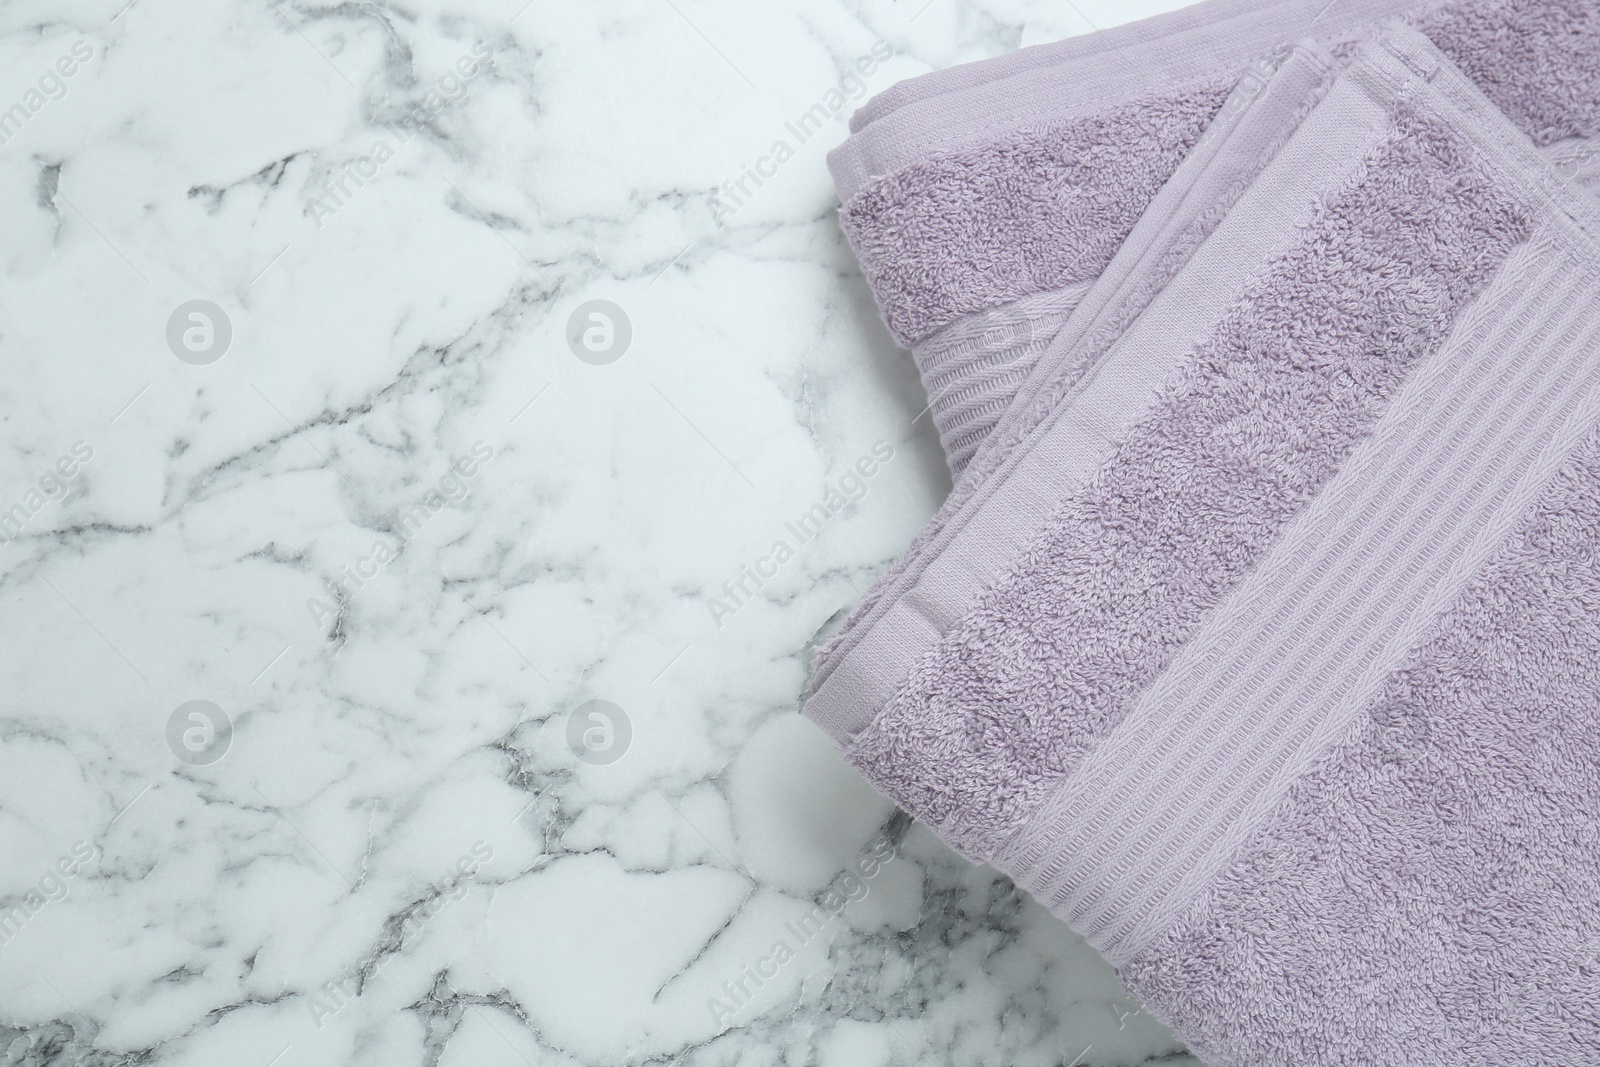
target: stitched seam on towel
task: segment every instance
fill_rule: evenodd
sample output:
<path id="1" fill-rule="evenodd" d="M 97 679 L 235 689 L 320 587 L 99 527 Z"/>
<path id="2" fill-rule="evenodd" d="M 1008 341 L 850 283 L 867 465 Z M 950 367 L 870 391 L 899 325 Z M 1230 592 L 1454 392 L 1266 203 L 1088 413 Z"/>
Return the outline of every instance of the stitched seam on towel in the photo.
<path id="1" fill-rule="evenodd" d="M 1085 489 L 1067 502 L 1012 568 L 928 657 L 851 748 L 856 763 L 897 799 L 973 853 L 988 855 L 1126 708 L 1369 429 L 1419 351 L 1393 359 L 1365 350 L 1370 308 L 1351 309 L 1343 292 L 1411 290 L 1440 309 L 1430 347 L 1526 230 L 1526 223 L 1449 139 L 1398 104 L 1388 140 L 1365 162 L 1364 177 L 1335 196 L 1300 246 L 1272 265 L 1170 384 L 1156 408 Z M 1411 244 L 1373 237 L 1372 231 L 1395 221 L 1411 235 Z M 1172 565 L 1179 545 L 1191 546 L 1194 566 Z M 1307 327 L 1312 307 L 1325 319 Z M 1214 480 L 1196 491 L 1195 474 Z"/>

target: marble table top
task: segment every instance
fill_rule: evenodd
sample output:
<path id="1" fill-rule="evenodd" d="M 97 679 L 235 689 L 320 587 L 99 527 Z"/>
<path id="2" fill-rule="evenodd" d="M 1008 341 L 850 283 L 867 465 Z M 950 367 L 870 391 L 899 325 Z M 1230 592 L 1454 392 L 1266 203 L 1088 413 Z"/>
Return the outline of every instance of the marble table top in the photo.
<path id="1" fill-rule="evenodd" d="M 824 156 L 865 94 L 920 72 L 1156 12 L 1170 3 L 998 0 L 567 1 L 14 0 L 0 8 L 0 194 L 6 207 L 0 310 L 0 671 L 0 1065 L 886 1065 L 1194 1065 L 1082 941 L 994 871 L 972 867 L 873 792 L 796 711 L 813 640 L 900 553 L 950 488 L 912 364 L 887 336 L 838 226 Z"/>

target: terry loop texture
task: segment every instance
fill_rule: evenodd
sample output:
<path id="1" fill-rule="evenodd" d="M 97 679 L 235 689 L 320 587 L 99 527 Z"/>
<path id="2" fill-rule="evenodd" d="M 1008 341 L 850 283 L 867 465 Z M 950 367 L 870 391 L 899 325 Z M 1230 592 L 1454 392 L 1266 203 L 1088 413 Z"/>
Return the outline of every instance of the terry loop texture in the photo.
<path id="1" fill-rule="evenodd" d="M 1057 300 L 1045 347 L 1008 333 L 1000 344 L 1033 364 L 934 522 L 823 653 L 808 709 L 867 776 L 967 855 L 989 860 L 1076 927 L 1209 1065 L 1444 1065 L 1467 1063 L 1600 1064 L 1600 714 L 1600 204 L 1564 179 L 1589 160 L 1560 141 L 1585 128 L 1592 83 L 1529 99 L 1471 69 L 1487 97 L 1426 36 L 1393 24 L 1360 46 L 1337 49 L 1347 65 L 1328 88 L 1307 64 L 1286 63 L 1270 82 L 1288 101 L 1283 138 L 1201 136 L 1084 293 L 1019 296 L 1010 308 Z M 957 379 L 980 328 L 960 319 L 939 334 Z M 1527 33 L 1562 31 L 1543 17 L 1517 23 Z M 1575 20 L 1569 37 L 1592 43 L 1593 24 Z M 1271 162 L 1253 167 L 1236 158 L 1265 147 Z M 1556 144 L 1553 169 L 1534 142 Z"/>
<path id="2" fill-rule="evenodd" d="M 1570 137 L 1593 138 L 1600 130 L 1600 8 L 1590 0 L 1508 0 L 1488 5 L 1459 1 L 1415 18 L 1416 25 L 1537 145 L 1542 147 Z"/>
<path id="3" fill-rule="evenodd" d="M 959 149 L 935 147 L 848 197 L 840 220 L 894 337 L 914 351 L 953 474 L 959 475 L 1031 369 L 1027 354 L 1006 353 L 951 368 L 922 344 L 934 331 L 1032 294 L 1090 282 L 1102 271 L 1159 189 L 1193 146 L 1253 55 L 1214 43 L 1219 65 L 1133 97 L 1097 100 L 1045 121 L 1060 108 L 1046 95 L 1035 105 L 1039 118 L 984 131 Z M 1540 146 L 1600 133 L 1600 11 L 1592 0 L 1459 0 L 1418 10 L 1409 16 Z M 1003 93 L 1010 81 L 1023 93 L 1034 88 L 1039 60 L 1009 77 L 999 76 L 980 85 L 986 93 Z M 1115 57 L 1113 47 L 1091 57 L 1087 41 L 1060 60 L 1081 65 L 1092 79 Z M 1299 16 L 1326 40 L 1348 40 L 1349 27 L 1325 14 Z M 1132 36 L 1157 42 L 1165 32 L 1197 52 L 1191 19 Z M 899 136 L 901 155 L 920 137 L 942 147 L 945 133 L 913 125 Z M 1236 22 L 1218 22 L 1218 34 L 1250 21 L 1244 6 L 1235 2 L 1218 11 Z M 1393 0 L 1386 8 L 1397 15 L 1418 7 L 1414 0 Z M 957 89 L 937 99 L 955 108 L 963 97 Z M 1289 5 L 1262 3 L 1259 15 L 1266 15 Z"/>
<path id="4" fill-rule="evenodd" d="M 850 758 L 877 786 L 968 854 L 988 859 L 1088 746 L 1117 724 L 1124 709 L 1366 434 L 1409 367 L 1436 344 L 1527 228 L 1514 205 L 1447 135 L 1404 113 L 1393 130 L 1309 228 L 1301 245 L 1272 264 L 1167 385 L 1152 411 L 1083 489 L 1066 502 L 979 605 L 958 624 L 854 744 Z"/>
<path id="5" fill-rule="evenodd" d="M 840 220 L 897 339 L 909 346 L 958 318 L 1037 293 L 1091 280 L 1100 272 L 1161 185 L 1170 177 L 1227 97 L 1238 75 L 1226 71 L 1176 93 L 1152 94 L 1038 130 L 1024 129 L 974 149 L 937 156 L 876 182 L 845 205 Z"/>
<path id="6" fill-rule="evenodd" d="M 1120 974 L 1133 992 L 1177 1028 L 1206 1062 L 1293 1066 L 1326 1061 L 1329 1048 L 1360 1050 L 1341 1064 L 1490 1063 L 1568 1067 L 1600 1063 L 1600 756 L 1600 440 L 1592 437 L 1560 473 L 1536 511 L 1453 608 L 1406 668 L 1393 673 L 1364 727 L 1298 782 L 1272 823 L 1190 916 Z M 1261 1033 L 1275 1034 L 1270 1054 L 1262 1054 Z"/>

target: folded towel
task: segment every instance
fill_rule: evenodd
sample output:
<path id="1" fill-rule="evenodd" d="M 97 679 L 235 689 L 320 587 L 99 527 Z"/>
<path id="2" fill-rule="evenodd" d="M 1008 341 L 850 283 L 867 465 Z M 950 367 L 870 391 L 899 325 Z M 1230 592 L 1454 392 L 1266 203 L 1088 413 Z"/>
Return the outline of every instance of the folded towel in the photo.
<path id="1" fill-rule="evenodd" d="M 859 130 L 829 157 L 844 208 L 840 218 L 896 339 L 913 349 L 952 471 L 960 475 L 1030 375 L 1041 352 L 1251 69 L 1262 71 L 1281 42 L 1311 35 L 1340 55 L 1381 16 L 1403 14 L 1467 72 L 1535 143 L 1557 154 L 1592 160 L 1598 153 L 1574 142 L 1600 135 L 1600 7 L 1591 0 L 1462 0 L 1446 4 L 1402 0 L 1212 0 L 1171 15 L 914 79 L 873 99 L 854 121 Z"/>
<path id="2" fill-rule="evenodd" d="M 1391 23 L 1359 40 L 1307 40 L 1222 88 L 1193 136 L 1165 142 L 1176 107 L 1141 125 L 1138 114 L 1174 97 L 1144 96 L 1103 131 L 1113 155 L 1136 144 L 1173 163 L 1111 245 L 1073 261 L 1081 290 L 1061 315 L 1062 270 L 1000 276 L 1041 280 L 1037 289 L 989 284 L 973 315 L 1004 298 L 1013 323 L 1045 322 L 1033 358 L 950 501 L 819 656 L 806 710 L 877 786 L 971 859 L 994 863 L 1082 933 L 1208 1064 L 1600 1064 L 1600 359 L 1600 205 L 1539 147 L 1584 126 L 1596 84 L 1567 77 L 1522 114 L 1463 72 L 1430 33 Z M 1021 261 L 1052 265 L 1107 222 L 1056 198 Z M 989 83 L 946 78 L 951 87 L 869 113 L 863 132 Z M 960 285 L 896 291 L 868 266 L 889 317 L 893 292 L 924 314 Z M 961 200 L 954 170 L 947 204 L 981 212 L 991 190 Z M 1590 12 L 1568 34 L 1592 43 Z"/>

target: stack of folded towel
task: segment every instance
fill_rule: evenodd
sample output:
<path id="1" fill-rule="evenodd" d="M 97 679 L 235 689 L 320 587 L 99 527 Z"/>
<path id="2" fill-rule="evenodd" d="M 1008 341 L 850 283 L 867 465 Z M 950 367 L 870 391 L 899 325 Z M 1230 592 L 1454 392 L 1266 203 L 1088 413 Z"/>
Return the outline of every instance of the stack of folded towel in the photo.
<path id="1" fill-rule="evenodd" d="M 1212 0 L 1172 15 L 911 80 L 870 101 L 830 160 L 843 202 L 841 220 L 891 330 L 917 360 L 956 485 L 946 505 L 819 653 L 806 709 L 869 779 L 966 856 L 1002 869 L 1085 936 L 1210 1065 L 1600 1064 L 1600 196 L 1600 1 Z"/>

